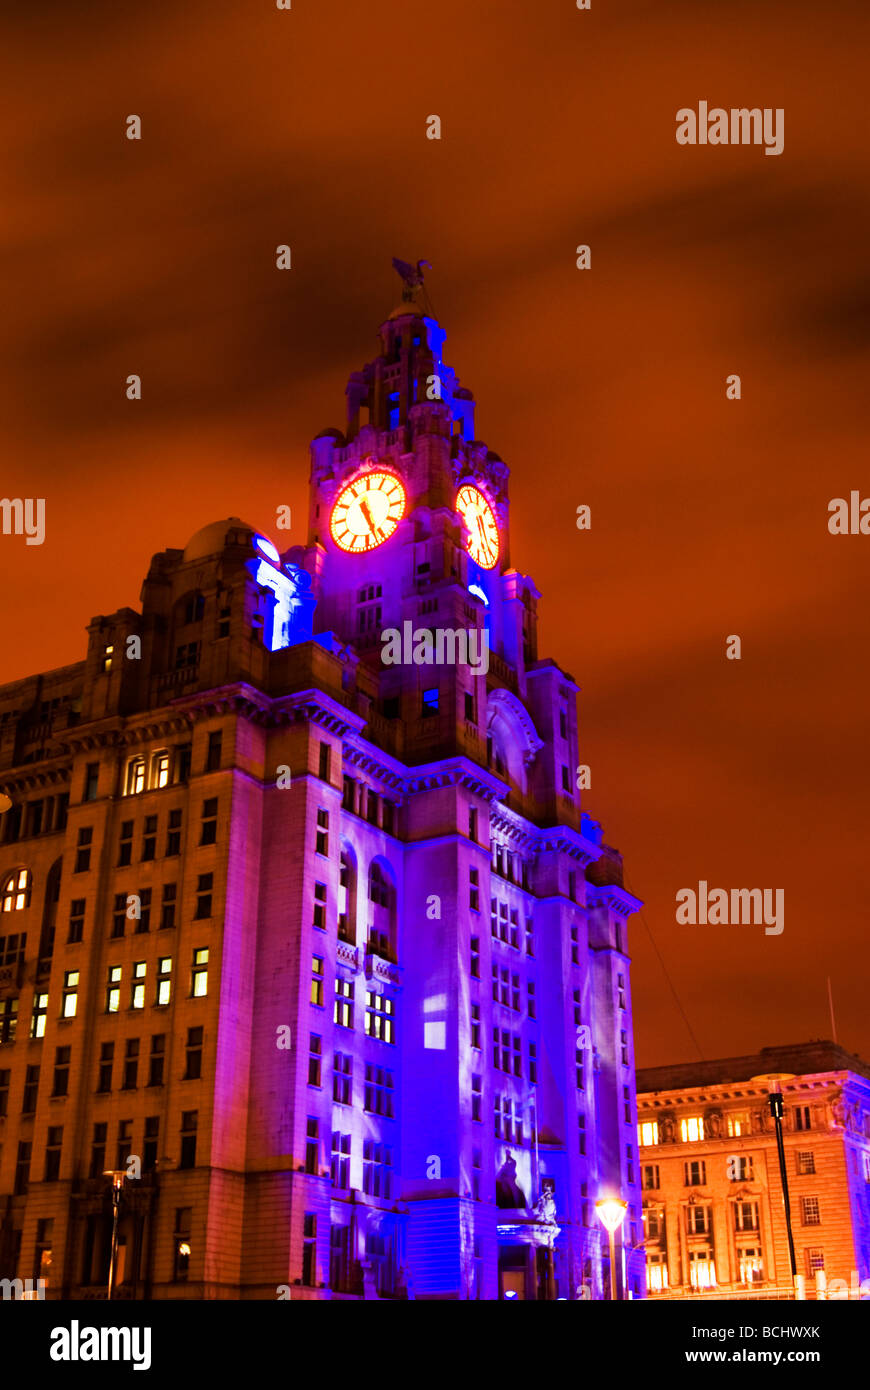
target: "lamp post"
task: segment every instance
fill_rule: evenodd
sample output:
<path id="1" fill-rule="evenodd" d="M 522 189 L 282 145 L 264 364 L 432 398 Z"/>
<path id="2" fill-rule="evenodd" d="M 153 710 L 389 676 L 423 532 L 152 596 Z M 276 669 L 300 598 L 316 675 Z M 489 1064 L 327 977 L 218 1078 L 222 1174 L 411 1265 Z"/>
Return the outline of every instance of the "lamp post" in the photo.
<path id="1" fill-rule="evenodd" d="M 622 1226 L 628 1207 L 628 1202 L 623 1199 L 612 1197 L 606 1197 L 596 1201 L 595 1205 L 597 1214 L 608 1232 L 610 1269 L 611 1300 L 617 1300 L 617 1286 L 615 1252 L 615 1234 Z"/>
<path id="2" fill-rule="evenodd" d="M 107 1299 L 112 1300 L 116 1259 L 120 1201 L 127 1174 L 127 1170 L 105 1170 L 103 1176 L 112 1178 L 112 1192 L 113 1218 L 110 1263 L 108 1276 Z"/>
<path id="3" fill-rule="evenodd" d="M 803 1281 L 797 1274 L 791 1219 L 790 1203 L 784 1145 L 782 1122 L 784 1107 L 781 1085 L 782 1081 L 793 1080 L 795 1075 L 784 1073 L 774 1073 L 752 1078 L 755 1081 L 767 1083 L 770 1112 L 774 1121 L 780 1174 L 792 1281 L 796 1300 L 803 1299 Z"/>

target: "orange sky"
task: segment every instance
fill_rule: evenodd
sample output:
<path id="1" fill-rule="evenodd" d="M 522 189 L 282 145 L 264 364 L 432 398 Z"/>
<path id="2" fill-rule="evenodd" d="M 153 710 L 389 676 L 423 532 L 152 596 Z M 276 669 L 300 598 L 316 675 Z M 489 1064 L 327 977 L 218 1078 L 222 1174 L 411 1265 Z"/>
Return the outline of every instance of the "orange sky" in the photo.
<path id="1" fill-rule="evenodd" d="M 619 849 L 705 1056 L 830 1035 L 824 976 L 832 974 L 840 1042 L 870 1057 L 867 993 L 867 573 L 870 537 L 830 537 L 827 502 L 869 484 L 865 441 L 870 304 L 866 66 L 870 20 L 864 0 L 834 4 L 600 0 L 585 14 L 569 0 L 295 1 L 288 13 L 260 3 L 45 1 L 4 19 L 2 427 L 2 494 L 46 498 L 47 536 L 40 548 L 0 535 L 4 636 L 0 681 L 81 659 L 89 618 L 137 602 L 150 556 L 216 518 L 236 513 L 271 532 L 279 504 L 304 518 L 308 439 L 326 425 L 343 426 L 346 375 L 374 355 L 376 326 L 399 296 L 390 256 L 432 261 L 427 286 L 447 335 L 446 356 L 478 398 L 477 433 L 511 465 L 512 559 L 542 589 L 542 647 L 582 683 L 582 757 L 593 769 L 589 806 Z M 643 1066 L 697 1056 L 638 917 L 631 932 L 638 1060 Z M 760 147 L 678 147 L 674 113 L 699 102 L 785 109 L 784 154 L 768 158 Z M 712 886 L 785 889 L 785 929 L 677 926 L 674 894 L 704 877 Z M 743 400 L 725 401 L 727 373 L 741 373 Z M 292 245 L 293 271 L 275 270 L 275 246 Z M 575 269 L 576 244 L 592 245 L 592 271 Z M 143 118 L 141 143 L 123 138 L 129 113 Z M 140 373 L 144 400 L 127 402 L 124 380 Z M 742 636 L 743 660 L 725 661 L 725 638 Z M 575 530 L 578 504 L 592 505 L 592 531 Z M 442 141 L 425 140 L 429 114 L 442 117 Z"/>

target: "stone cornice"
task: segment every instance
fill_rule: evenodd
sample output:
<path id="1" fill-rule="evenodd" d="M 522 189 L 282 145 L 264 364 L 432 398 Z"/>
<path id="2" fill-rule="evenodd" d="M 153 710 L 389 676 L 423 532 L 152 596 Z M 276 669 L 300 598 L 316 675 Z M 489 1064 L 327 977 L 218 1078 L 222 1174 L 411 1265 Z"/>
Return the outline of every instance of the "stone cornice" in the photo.
<path id="1" fill-rule="evenodd" d="M 470 791 L 492 805 L 509 790 L 506 782 L 469 759 L 462 756 L 419 766 L 410 769 L 401 765 L 405 791 L 409 795 L 438 787 L 459 786 Z"/>
<path id="2" fill-rule="evenodd" d="M 587 892 L 586 904 L 588 908 L 603 907 L 612 910 L 625 919 L 643 907 L 643 901 L 617 885 L 608 885 L 601 887 L 589 885 Z"/>
<path id="3" fill-rule="evenodd" d="M 14 792 L 25 792 L 54 786 L 69 787 L 72 766 L 70 761 L 53 760 L 31 764 L 0 772 L 0 789 L 10 795 Z"/>

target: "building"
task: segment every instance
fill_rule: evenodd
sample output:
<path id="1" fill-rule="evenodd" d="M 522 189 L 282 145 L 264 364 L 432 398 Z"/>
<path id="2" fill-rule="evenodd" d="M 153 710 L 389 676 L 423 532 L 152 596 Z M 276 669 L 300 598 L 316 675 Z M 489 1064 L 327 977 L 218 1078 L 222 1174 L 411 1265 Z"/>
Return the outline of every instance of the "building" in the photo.
<path id="1" fill-rule="evenodd" d="M 535 1298 L 608 1296 L 607 1246 L 593 1207 L 600 1194 L 621 1194 L 630 1203 L 618 1257 L 621 1296 L 643 1296 L 627 919 L 639 904 L 622 886 L 621 861 L 580 802 L 576 682 L 536 648 L 537 590 L 511 563 L 507 465 L 474 437 L 474 400 L 442 359 L 443 332 L 411 284 L 381 329 L 378 357 L 349 379 L 347 431 L 327 430 L 312 442 L 308 544 L 285 551 L 236 517 L 214 523 L 152 560 L 137 612 L 127 609 L 91 621 L 85 661 L 0 688 L 0 785 L 8 795 L 0 857 L 0 1276 L 48 1278 L 48 1296 L 101 1297 L 112 1245 L 109 1170 L 124 1172 L 115 1281 L 118 1296 L 165 1298 Z"/>
<path id="2" fill-rule="evenodd" d="M 649 1294 L 664 1298 L 793 1297 L 792 1278 L 774 1121 L 770 1112 L 768 1076 L 782 1077 L 783 1137 L 797 1273 L 811 1298 L 838 1279 L 853 1290 L 870 1277 L 870 1066 L 831 1042 L 813 1042 L 800 1045 L 766 1048 L 754 1055 L 641 1070 L 637 1074 L 639 1134 Z"/>

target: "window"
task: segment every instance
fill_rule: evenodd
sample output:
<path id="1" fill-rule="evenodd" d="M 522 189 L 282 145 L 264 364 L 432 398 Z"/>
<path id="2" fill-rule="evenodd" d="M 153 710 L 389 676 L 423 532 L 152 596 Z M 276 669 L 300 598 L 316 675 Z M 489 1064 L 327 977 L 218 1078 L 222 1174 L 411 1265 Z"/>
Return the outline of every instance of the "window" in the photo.
<path id="1" fill-rule="evenodd" d="M 687 1186 L 700 1186 L 706 1184 L 706 1165 L 704 1160 L 697 1160 L 684 1163 L 684 1184 Z"/>
<path id="2" fill-rule="evenodd" d="M 652 1121 L 650 1122 L 644 1122 L 638 1125 L 638 1136 L 640 1147 L 656 1145 L 659 1143 L 658 1122 Z"/>
<path id="3" fill-rule="evenodd" d="M 338 1131 L 333 1131 L 330 1170 L 330 1174 L 332 1186 L 341 1189 L 348 1189 L 350 1182 L 351 1134 Z"/>
<path id="4" fill-rule="evenodd" d="M 383 798 L 382 803 L 382 829 L 389 834 L 394 834 L 394 818 L 395 812 L 394 803 Z"/>
<path id="5" fill-rule="evenodd" d="M 161 750 L 153 755 L 152 762 L 152 788 L 161 789 L 169 784 L 170 774 L 170 755 L 168 750 Z"/>
<path id="6" fill-rule="evenodd" d="M 95 801 L 97 797 L 99 768 L 99 762 L 95 763 L 87 763 L 85 771 L 85 780 L 82 800 L 86 802 Z"/>
<path id="7" fill-rule="evenodd" d="M 365 1194 L 389 1200 L 391 1192 L 392 1149 L 387 1145 L 367 1138 L 363 1146 L 363 1190 Z"/>
<path id="8" fill-rule="evenodd" d="M 326 782 L 330 782 L 331 751 L 331 747 L 329 743 L 324 741 L 320 741 L 318 755 L 318 775 L 320 779 Z"/>
<path id="9" fill-rule="evenodd" d="M 472 978 L 480 979 L 480 945 L 478 937 L 472 937 L 470 944 L 470 974 Z"/>
<path id="10" fill-rule="evenodd" d="M 91 1154 L 89 1175 L 91 1178 L 100 1177 L 105 1169 L 106 1163 L 105 1155 L 108 1127 L 106 1122 L 98 1122 L 94 1124 L 91 1148 Z"/>
<path id="11" fill-rule="evenodd" d="M 93 833 L 92 827 L 83 827 L 78 830 L 76 856 L 74 866 L 74 873 L 88 872 L 90 868 L 91 852 Z"/>
<path id="12" fill-rule="evenodd" d="M 38 1090 L 40 1070 L 39 1065 L 27 1065 L 25 1073 L 25 1081 L 22 1100 L 22 1115 L 35 1113 Z"/>
<path id="13" fill-rule="evenodd" d="M 189 778 L 192 759 L 192 746 L 190 742 L 177 745 L 175 750 L 174 783 L 186 783 Z"/>
<path id="14" fill-rule="evenodd" d="M 11 1043 L 15 1041 L 17 1026 L 18 1008 L 19 1002 L 17 998 L 7 998 L 0 1001 L 0 1043 Z"/>
<path id="15" fill-rule="evenodd" d="M 390 885 L 379 862 L 374 862 L 371 867 L 369 878 L 369 900 L 375 905 L 387 909 L 390 905 Z"/>
<path id="16" fill-rule="evenodd" d="M 191 1253 L 191 1228 L 192 1208 L 178 1208 L 175 1213 L 175 1229 L 173 1238 L 174 1248 L 174 1266 L 173 1277 L 176 1282 L 184 1282 L 188 1278 Z"/>
<path id="17" fill-rule="evenodd" d="M 528 1047 L 529 1080 L 532 1085 L 537 1084 L 537 1046 L 535 1042 L 529 1040 Z"/>
<path id="18" fill-rule="evenodd" d="M 120 938 L 124 936 L 125 932 L 125 928 L 127 905 L 127 895 L 123 893 L 114 894 L 113 917 L 111 936 L 113 938 Z"/>
<path id="19" fill-rule="evenodd" d="M 816 1225 L 820 1224 L 819 1200 L 817 1196 L 803 1196 L 801 1199 L 801 1219 L 803 1225 Z"/>
<path id="20" fill-rule="evenodd" d="M 436 687 L 422 690 L 422 713 L 423 717 L 429 717 L 437 714 L 439 709 L 439 688 Z"/>
<path id="21" fill-rule="evenodd" d="M 394 1115 L 394 1079 L 392 1070 L 366 1062 L 365 1066 L 364 1111 L 392 1119 Z"/>
<path id="22" fill-rule="evenodd" d="M 128 1090 L 137 1088 L 138 1078 L 139 1039 L 126 1039 L 122 1089 Z"/>
<path id="23" fill-rule="evenodd" d="M 215 844 L 217 839 L 218 798 L 209 798 L 203 802 L 201 817 L 201 835 L 200 846 Z"/>
<path id="24" fill-rule="evenodd" d="M 102 669 L 104 673 L 110 673 L 112 666 L 112 655 L 114 651 L 114 644 L 109 644 L 104 647 L 104 653 L 102 665 Z"/>
<path id="25" fill-rule="evenodd" d="M 112 1077 L 114 1053 L 114 1042 L 103 1042 L 101 1046 L 98 1072 L 97 1093 L 104 1093 L 110 1092 L 112 1088 Z"/>
<path id="26" fill-rule="evenodd" d="M 220 608 L 217 637 L 221 638 L 229 637 L 230 631 L 231 607 L 228 606 Z"/>
<path id="27" fill-rule="evenodd" d="M 138 757 L 130 760 L 127 765 L 125 784 L 125 795 L 137 795 L 145 790 L 145 758 Z"/>
<path id="28" fill-rule="evenodd" d="M 585 1113 L 580 1112 L 578 1115 L 578 1148 L 581 1155 L 586 1155 L 586 1118 Z"/>
<path id="29" fill-rule="evenodd" d="M 71 901 L 67 943 L 71 944 L 80 943 L 83 938 L 83 933 L 85 910 L 85 899 L 76 899 Z"/>
<path id="30" fill-rule="evenodd" d="M 171 957 L 158 958 L 157 967 L 157 985 L 155 1003 L 160 1006 L 169 1005 L 171 998 L 171 981 L 172 961 Z"/>
<path id="31" fill-rule="evenodd" d="M 632 1145 L 628 1144 L 626 1147 L 626 1179 L 629 1184 L 634 1184 L 634 1157 Z"/>
<path id="32" fill-rule="evenodd" d="M 818 1270 L 824 1270 L 825 1264 L 824 1251 L 820 1248 L 807 1248 L 805 1253 L 807 1273 L 811 1278 Z"/>
<path id="33" fill-rule="evenodd" d="M 641 1182 L 643 1190 L 657 1190 L 660 1186 L 659 1165 L 643 1165 L 641 1169 Z"/>
<path id="34" fill-rule="evenodd" d="M 175 660 L 175 667 L 177 670 L 196 666 L 198 659 L 198 645 L 197 641 L 184 644 L 181 644 L 176 647 Z"/>
<path id="35" fill-rule="evenodd" d="M 30 904 L 31 886 L 31 875 L 27 869 L 18 869 L 5 879 L 2 892 L 2 913 L 26 909 Z"/>
<path id="36" fill-rule="evenodd" d="M 585 1089 L 585 1063 L 584 1050 L 579 1046 L 575 1048 L 575 1085 L 577 1090 L 582 1091 Z"/>
<path id="37" fill-rule="evenodd" d="M 382 586 L 378 584 L 372 584 L 359 589 L 357 596 L 357 633 L 361 636 L 379 630 L 382 618 L 382 605 L 376 601 L 382 597 Z"/>
<path id="38" fill-rule="evenodd" d="M 744 1156 L 734 1155 L 729 1158 L 726 1169 L 729 1179 L 734 1182 L 754 1181 L 753 1162 L 751 1156 Z"/>
<path id="39" fill-rule="evenodd" d="M 661 1239 L 664 1234 L 665 1225 L 664 1212 L 661 1208 L 650 1207 L 644 1210 L 644 1217 L 647 1234 L 650 1239 Z"/>
<path id="40" fill-rule="evenodd" d="M 193 917 L 197 920 L 210 918 L 212 914 L 213 873 L 198 874 L 196 910 Z"/>
<path id="41" fill-rule="evenodd" d="M 479 911 L 479 870 L 472 867 L 469 871 L 469 906 L 471 911 Z"/>
<path id="42" fill-rule="evenodd" d="M 152 1035 L 149 1064 L 149 1086 L 162 1086 L 164 1079 L 165 1049 L 166 1034 Z"/>
<path id="43" fill-rule="evenodd" d="M 475 723 L 475 705 L 473 693 L 466 692 L 464 696 L 464 714 L 465 720 L 471 723 Z"/>
<path id="44" fill-rule="evenodd" d="M 793 1109 L 794 1123 L 794 1129 L 798 1131 L 808 1131 L 811 1127 L 811 1110 L 809 1106 L 795 1106 Z"/>
<path id="45" fill-rule="evenodd" d="M 0 1117 L 4 1117 L 8 1115 L 8 1103 L 11 1073 L 10 1069 L 4 1069 L 0 1071 Z"/>
<path id="46" fill-rule="evenodd" d="M 305 1286 L 313 1287 L 316 1281 L 316 1240 L 317 1216 L 313 1213 L 305 1213 L 303 1221 L 303 1249 L 302 1282 Z"/>
<path id="47" fill-rule="evenodd" d="M 617 1004 L 619 1009 L 625 1010 L 626 1006 L 626 1002 L 625 979 L 624 974 L 620 973 L 617 976 Z"/>
<path id="48" fill-rule="evenodd" d="M 702 1117 L 694 1116 L 696 1117 L 687 1117 L 681 1120 L 681 1138 L 683 1142 L 696 1142 L 704 1139 L 704 1123 Z"/>
<path id="49" fill-rule="evenodd" d="M 481 1017 L 479 1004 L 471 1003 L 471 1048 L 480 1049 L 480 1021 Z"/>
<path id="50" fill-rule="evenodd" d="M 628 1034 L 626 1030 L 621 1030 L 620 1034 L 621 1054 L 621 1059 L 622 1065 L 629 1066 Z"/>
<path id="51" fill-rule="evenodd" d="M 328 858 L 329 848 L 329 813 L 324 809 L 318 809 L 317 814 L 315 852 Z"/>
<path id="52" fill-rule="evenodd" d="M 534 925 L 533 920 L 530 916 L 525 923 L 525 953 L 527 957 L 534 957 L 535 953 L 534 944 Z"/>
<path id="53" fill-rule="evenodd" d="M 324 1006 L 324 963 L 321 956 L 311 956 L 311 988 L 309 996 L 309 1001 L 320 1009 Z"/>
<path id="54" fill-rule="evenodd" d="M 208 980 L 208 966 L 209 952 L 208 948 L 201 948 L 193 951 L 192 980 L 191 992 L 193 997 L 203 997 L 207 994 Z"/>
<path id="55" fill-rule="evenodd" d="M 176 926 L 177 884 L 173 883 L 163 884 L 162 893 L 160 930 L 172 929 Z"/>
<path id="56" fill-rule="evenodd" d="M 571 783 L 569 770 L 567 766 L 563 765 L 561 767 L 561 771 L 562 791 L 571 792 Z"/>
<path id="57" fill-rule="evenodd" d="M 372 991 L 367 991 L 367 1000 L 365 1026 L 366 1034 L 388 1043 L 394 1043 L 394 1000 L 386 995 L 382 995 Z"/>
<path id="58" fill-rule="evenodd" d="M 143 1009 L 145 1005 L 145 987 L 147 967 L 145 962 L 134 962 L 132 969 L 131 992 L 131 1010 Z"/>
<path id="59" fill-rule="evenodd" d="M 194 1167 L 196 1163 L 196 1150 L 198 1119 L 198 1111 L 182 1112 L 180 1138 L 181 1142 L 179 1168 L 185 1169 Z"/>
<path id="60" fill-rule="evenodd" d="M 575 965 L 579 965 L 579 930 L 576 925 L 572 925 L 570 929 L 571 947 L 571 962 Z"/>
<path id="61" fill-rule="evenodd" d="M 160 1116 L 152 1116 L 145 1119 L 143 1152 L 142 1157 L 142 1166 L 144 1171 L 151 1171 L 156 1167 L 158 1156 L 158 1149 Z"/>
<path id="62" fill-rule="evenodd" d="M 137 934 L 147 933 L 150 928 L 150 916 L 152 892 L 151 887 L 140 889 L 138 894 L 139 908 L 135 930 Z"/>
<path id="63" fill-rule="evenodd" d="M 320 930 L 325 930 L 326 926 L 326 915 L 327 889 L 325 883 L 317 882 L 314 888 L 314 899 L 313 922 L 314 927 Z"/>
<path id="64" fill-rule="evenodd" d="M 42 1038 L 45 1034 L 46 1020 L 48 1005 L 48 993 L 35 992 L 32 1009 L 30 1038 Z"/>
<path id="65" fill-rule="evenodd" d="M 741 1284 L 748 1285 L 763 1282 L 763 1262 L 760 1248 L 756 1246 L 746 1246 L 738 1245 L 737 1252 L 739 1277 Z"/>
<path id="66" fill-rule="evenodd" d="M 734 1227 L 736 1231 L 758 1231 L 758 1214 L 757 1203 L 750 1201 L 739 1201 L 734 1204 Z"/>
<path id="67" fill-rule="evenodd" d="M 472 841 L 477 842 L 478 832 L 478 810 L 474 807 L 469 807 L 469 837 Z"/>
<path id="68" fill-rule="evenodd" d="M 337 976 L 334 985 L 334 1023 L 340 1026 L 352 1029 L 354 1025 L 354 988 L 353 981 Z"/>
<path id="69" fill-rule="evenodd" d="M 142 852 L 141 861 L 152 861 L 156 856 L 156 848 L 158 821 L 157 815 L 150 815 L 145 817 L 143 833 Z"/>
<path id="70" fill-rule="evenodd" d="M 647 1257 L 647 1289 L 650 1294 L 662 1292 L 668 1288 L 668 1270 L 666 1258 L 663 1254 L 649 1253 Z"/>
<path id="71" fill-rule="evenodd" d="M 534 981 L 528 981 L 527 986 L 527 1004 L 528 1016 L 531 1020 L 536 1018 L 536 1010 L 535 985 Z"/>
<path id="72" fill-rule="evenodd" d="M 205 771 L 208 772 L 219 770 L 221 765 L 222 749 L 222 731 L 211 731 L 208 736 L 207 754 Z"/>
<path id="73" fill-rule="evenodd" d="M 204 1030 L 202 1026 L 188 1028 L 186 1044 L 186 1067 L 183 1080 L 200 1079 L 202 1072 L 202 1062 Z"/>
<path id="74" fill-rule="evenodd" d="M 715 1263 L 710 1249 L 700 1249 L 689 1251 L 689 1270 L 691 1287 L 700 1289 L 715 1287 L 716 1281 Z"/>
<path id="75" fill-rule="evenodd" d="M 15 1195 L 24 1195 L 28 1192 L 32 1146 L 31 1142 L 19 1141 L 18 1146 L 13 1193 Z"/>
<path id="76" fill-rule="evenodd" d="M 62 1017 L 71 1018 L 76 1015 L 77 1005 L 77 996 L 79 980 L 79 971 L 67 971 L 64 975 L 64 980 L 62 1004 Z"/>
<path id="77" fill-rule="evenodd" d="M 180 852 L 182 813 L 180 809 L 169 811 L 167 838 L 166 842 L 165 855 L 169 857 L 177 856 Z"/>
<path id="78" fill-rule="evenodd" d="M 726 1121 L 727 1133 L 729 1137 L 743 1137 L 751 1133 L 751 1119 L 748 1112 L 743 1111 L 727 1113 Z"/>
<path id="79" fill-rule="evenodd" d="M 472 1075 L 471 1096 L 472 1121 L 482 1122 L 482 1077 L 479 1075 Z"/>
<path id="80" fill-rule="evenodd" d="M 796 1170 L 798 1175 L 813 1175 L 816 1171 L 814 1157 L 814 1153 L 811 1151 L 796 1150 Z"/>
<path id="81" fill-rule="evenodd" d="M 319 1123 L 317 1118 L 308 1116 L 306 1128 L 305 1173 L 317 1176 L 319 1167 Z"/>
<path id="82" fill-rule="evenodd" d="M 689 1205 L 686 1209 L 687 1229 L 689 1234 L 708 1234 L 711 1228 L 709 1208 L 699 1205 Z"/>
<path id="83" fill-rule="evenodd" d="M 352 1105 L 352 1082 L 353 1060 L 352 1055 L 335 1052 L 333 1059 L 333 1099 L 335 1103 L 345 1105 Z"/>
<path id="84" fill-rule="evenodd" d="M 70 1064 L 71 1050 L 69 1046 L 55 1048 L 55 1060 L 52 1096 L 66 1096 L 68 1092 L 68 1083 Z M 0 1114 L 5 1113 L 0 1107 Z M 0 1079 L 2 1079 L 2 1073 L 0 1073 Z"/>

